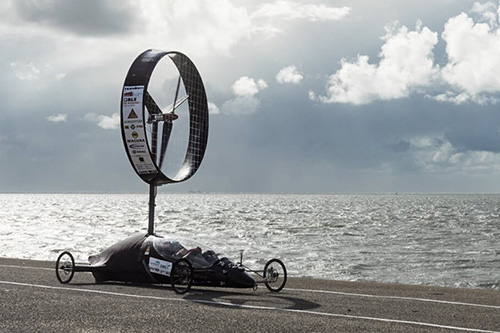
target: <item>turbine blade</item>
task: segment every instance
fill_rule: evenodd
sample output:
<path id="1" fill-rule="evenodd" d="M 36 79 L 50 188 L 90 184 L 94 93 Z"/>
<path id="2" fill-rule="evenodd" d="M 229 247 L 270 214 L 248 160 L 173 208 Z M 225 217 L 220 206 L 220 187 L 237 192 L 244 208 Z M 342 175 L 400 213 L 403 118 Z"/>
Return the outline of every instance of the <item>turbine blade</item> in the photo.
<path id="1" fill-rule="evenodd" d="M 159 169 L 161 169 L 164 160 L 166 149 L 168 144 L 172 129 L 173 124 L 171 120 L 167 120 L 163 123 L 162 134 L 162 138 L 160 156 L 159 165 Z"/>
<path id="2" fill-rule="evenodd" d="M 151 115 L 155 115 L 162 114 L 162 112 L 160 108 L 155 101 L 151 95 L 146 91 L 145 101 L 147 110 L 150 114 Z"/>

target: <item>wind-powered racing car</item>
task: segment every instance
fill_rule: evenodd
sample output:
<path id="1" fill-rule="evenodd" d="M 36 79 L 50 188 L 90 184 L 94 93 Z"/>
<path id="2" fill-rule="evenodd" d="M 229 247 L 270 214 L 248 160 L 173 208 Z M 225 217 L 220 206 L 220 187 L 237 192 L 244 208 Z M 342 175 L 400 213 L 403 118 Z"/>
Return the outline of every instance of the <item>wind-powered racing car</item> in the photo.
<path id="1" fill-rule="evenodd" d="M 242 251 L 240 257 L 240 262 L 234 263 L 225 257 L 219 258 L 218 254 L 211 249 L 201 244 L 185 238 L 177 237 L 163 237 L 152 235 L 137 234 L 119 242 L 96 255 L 89 257 L 90 265 L 76 265 L 72 254 L 66 251 L 60 254 L 56 264 L 56 276 L 60 283 L 69 283 L 72 279 L 75 272 L 92 272 L 97 283 L 109 281 L 116 281 L 136 283 L 170 284 L 175 292 L 182 294 L 188 292 L 192 286 L 201 286 L 243 288 L 252 288 L 256 290 L 259 284 L 264 284 L 270 291 L 279 292 L 286 285 L 287 275 L 285 265 L 278 259 L 271 259 L 265 265 L 263 270 L 252 270 L 242 263 Z"/>
<path id="2" fill-rule="evenodd" d="M 240 261 L 235 263 L 224 257 L 220 259 L 217 253 L 201 244 L 182 238 L 157 236 L 154 232 L 154 215 L 157 187 L 165 184 L 182 182 L 194 175 L 202 161 L 208 140 L 208 102 L 200 74 L 190 59 L 180 52 L 167 52 L 155 50 L 146 50 L 135 59 L 130 68 L 123 86 L 120 118 L 122 138 L 129 160 L 139 177 L 149 185 L 149 214 L 147 234 L 137 234 L 115 244 L 96 255 L 90 256 L 88 265 L 76 265 L 72 254 L 67 251 L 60 254 L 56 263 L 56 277 L 62 283 L 70 283 L 75 272 L 90 272 L 94 275 L 96 282 L 115 281 L 138 283 L 170 284 L 177 293 L 186 293 L 193 286 L 212 286 L 256 289 L 259 283 L 264 283 L 269 290 L 276 292 L 282 290 L 286 283 L 287 273 L 285 266 L 279 259 L 271 259 L 265 265 L 263 270 L 252 270 L 243 264 L 243 251 L 240 255 Z M 173 94 L 166 96 L 165 92 L 171 88 Z M 173 103 L 169 105 L 165 102 L 172 99 Z M 168 163 L 164 163 L 166 155 Z"/>

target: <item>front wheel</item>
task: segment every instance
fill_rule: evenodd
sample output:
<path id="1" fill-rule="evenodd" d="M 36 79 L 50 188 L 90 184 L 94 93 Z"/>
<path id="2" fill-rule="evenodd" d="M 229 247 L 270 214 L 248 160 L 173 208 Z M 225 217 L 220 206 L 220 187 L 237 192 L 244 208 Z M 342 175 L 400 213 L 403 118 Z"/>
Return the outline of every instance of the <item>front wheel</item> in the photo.
<path id="1" fill-rule="evenodd" d="M 56 262 L 56 276 L 59 282 L 63 284 L 67 284 L 72 280 L 74 273 L 75 265 L 74 258 L 70 252 L 66 251 L 60 254 Z"/>
<path id="2" fill-rule="evenodd" d="M 273 292 L 277 292 L 281 291 L 284 287 L 286 283 L 287 279 L 287 272 L 284 264 L 281 260 L 277 259 L 271 259 L 265 264 L 264 271 L 263 275 L 265 280 L 264 282 L 266 286 L 269 290 Z"/>
<path id="3" fill-rule="evenodd" d="M 171 285 L 175 292 L 179 294 L 187 293 L 190 289 L 193 281 L 193 269 L 191 264 L 186 258 L 181 258 L 173 264 L 172 269 L 170 275 L 170 279 Z"/>

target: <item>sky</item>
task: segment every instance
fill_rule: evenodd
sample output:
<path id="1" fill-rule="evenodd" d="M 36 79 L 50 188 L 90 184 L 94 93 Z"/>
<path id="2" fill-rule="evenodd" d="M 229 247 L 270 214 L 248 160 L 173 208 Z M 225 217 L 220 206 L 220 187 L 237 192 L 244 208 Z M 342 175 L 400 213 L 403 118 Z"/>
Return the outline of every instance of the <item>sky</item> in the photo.
<path id="1" fill-rule="evenodd" d="M 403 1 L 393 0 L 298 1 L 212 0 L 85 0 L 2 0 L 0 4 L 0 95 L 2 102 L 0 128 L 0 192 L 147 193 L 147 186 L 135 173 L 126 156 L 119 128 L 120 99 L 125 76 L 133 60 L 146 49 L 184 52 L 195 63 L 203 79 L 210 106 L 210 134 L 205 158 L 196 175 L 184 183 L 165 185 L 161 192 L 317 193 L 500 193 L 500 29 L 498 1 L 436 0 Z"/>

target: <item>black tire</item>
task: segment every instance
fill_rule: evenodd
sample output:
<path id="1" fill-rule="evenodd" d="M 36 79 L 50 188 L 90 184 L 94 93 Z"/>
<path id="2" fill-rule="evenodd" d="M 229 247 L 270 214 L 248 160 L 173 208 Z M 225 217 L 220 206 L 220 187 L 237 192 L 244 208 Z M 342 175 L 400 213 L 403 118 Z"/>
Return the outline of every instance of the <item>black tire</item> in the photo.
<path id="1" fill-rule="evenodd" d="M 56 276 L 59 282 L 63 284 L 67 284 L 72 280 L 75 270 L 75 263 L 74 258 L 70 252 L 64 250 L 59 256 L 56 262 Z"/>
<path id="2" fill-rule="evenodd" d="M 263 275 L 265 280 L 265 284 L 268 289 L 273 292 L 277 292 L 281 291 L 284 287 L 286 283 L 287 279 L 287 272 L 284 264 L 281 260 L 277 259 L 271 259 L 265 264 L 264 271 Z"/>
<path id="3" fill-rule="evenodd" d="M 174 290 L 177 294 L 183 294 L 187 293 L 190 289 L 192 285 L 193 279 L 193 269 L 191 264 L 186 258 L 181 258 L 173 264 L 170 276 L 171 285 Z"/>

